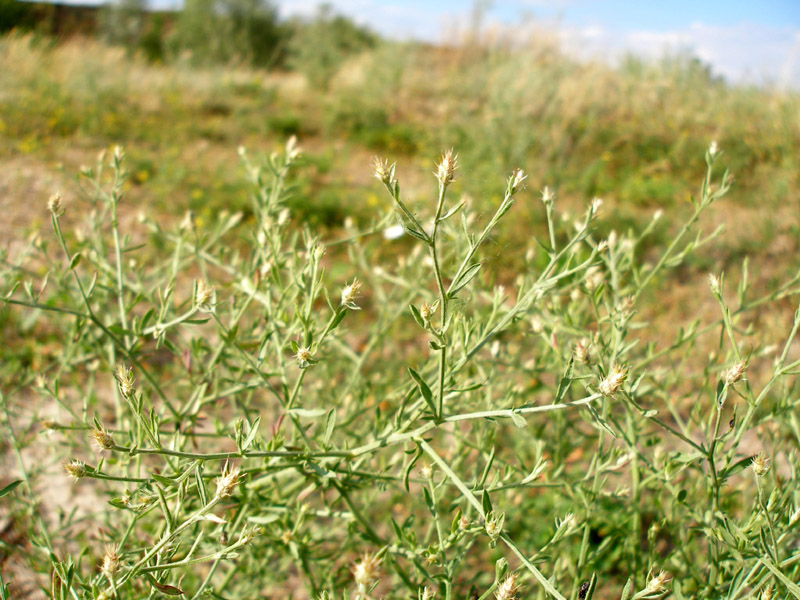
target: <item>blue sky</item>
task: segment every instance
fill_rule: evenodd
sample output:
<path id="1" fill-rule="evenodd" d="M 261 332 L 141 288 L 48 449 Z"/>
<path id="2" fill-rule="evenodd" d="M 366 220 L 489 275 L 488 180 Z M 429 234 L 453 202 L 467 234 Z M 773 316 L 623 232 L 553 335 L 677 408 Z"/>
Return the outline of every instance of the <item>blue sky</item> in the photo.
<path id="1" fill-rule="evenodd" d="M 565 50 L 582 58 L 601 58 L 612 62 L 627 51 L 650 57 L 657 57 L 667 52 L 690 51 L 711 65 L 715 72 L 735 81 L 754 83 L 767 82 L 781 86 L 800 87 L 800 0 L 659 0 L 509 0 L 484 3 L 484 24 L 517 25 L 524 31 L 555 35 Z M 455 0 L 330 0 L 336 10 L 388 36 L 436 41 L 449 38 L 455 30 L 467 26 L 474 3 Z M 315 11 L 319 0 L 275 0 L 282 15 L 308 15 Z"/>

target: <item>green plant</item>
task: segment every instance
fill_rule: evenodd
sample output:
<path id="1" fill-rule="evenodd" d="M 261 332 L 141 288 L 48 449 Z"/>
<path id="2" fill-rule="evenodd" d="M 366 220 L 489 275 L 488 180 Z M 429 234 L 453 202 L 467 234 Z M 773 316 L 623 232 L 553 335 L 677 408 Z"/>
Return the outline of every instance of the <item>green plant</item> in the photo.
<path id="1" fill-rule="evenodd" d="M 62 340 L 37 369 L 23 370 L 0 397 L 9 447 L 15 454 L 24 481 L 15 495 L 15 518 L 29 527 L 31 569 L 50 574 L 53 598 L 138 598 L 161 594 L 224 598 L 299 595 L 314 597 L 511 597 L 598 598 L 743 598 L 760 594 L 800 597 L 798 456 L 798 358 L 790 357 L 800 324 L 800 308 L 782 340 L 764 339 L 747 322 L 754 311 L 800 295 L 800 273 L 762 296 L 751 294 L 746 264 L 735 294 L 727 293 L 722 275 L 708 279 L 720 318 L 676 327 L 671 345 L 657 347 L 642 316 L 654 285 L 721 232 L 702 233 L 699 223 L 706 210 L 728 192 L 733 179 L 714 170 L 720 154 L 715 143 L 706 152 L 706 172 L 685 223 L 651 262 L 640 262 L 636 250 L 664 223 L 658 212 L 638 234 L 596 237 L 602 202 L 594 200 L 575 224 L 556 219 L 554 190 L 542 190 L 543 228 L 532 231 L 524 268 L 508 286 L 489 286 L 486 255 L 524 192 L 525 172 L 513 170 L 492 213 L 479 220 L 466 201 L 452 202 L 458 157 L 446 151 L 435 170 L 438 187 L 433 203 L 416 207 L 400 190 L 396 166 L 378 158 L 373 166 L 408 239 L 405 245 L 383 239 L 391 213 L 360 230 L 349 224 L 343 237 L 325 242 L 291 214 L 292 168 L 300 152 L 292 139 L 283 151 L 258 161 L 241 152 L 252 187 L 252 219 L 228 213 L 204 228 L 191 215 L 174 226 L 143 215 L 145 231 L 125 232 L 118 219 L 127 162 L 120 149 L 82 173 L 92 211 L 79 236 L 61 227 L 72 208 L 57 194 L 48 201 L 54 237 L 30 240 L 25 263 L 2 262 L 5 304 L 35 312 Z M 41 513 L 40 470 L 22 454 L 48 444 L 26 426 L 28 392 L 40 396 L 45 429 L 57 435 L 65 472 L 96 500 L 96 511 L 49 520 Z M 756 438 L 763 454 L 746 449 L 745 436 Z M 710 338 L 717 351 L 709 355 L 696 351 Z M 332 272 L 341 293 L 330 293 Z M 145 253 L 145 239 L 159 250 Z"/>

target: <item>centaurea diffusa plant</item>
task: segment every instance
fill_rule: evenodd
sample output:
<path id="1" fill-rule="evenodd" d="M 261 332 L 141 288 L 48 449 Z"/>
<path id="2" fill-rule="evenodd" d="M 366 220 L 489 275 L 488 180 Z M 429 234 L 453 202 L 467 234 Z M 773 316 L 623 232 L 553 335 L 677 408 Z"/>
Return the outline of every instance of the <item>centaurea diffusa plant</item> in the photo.
<path id="1" fill-rule="evenodd" d="M 719 233 L 702 234 L 700 217 L 731 185 L 727 173 L 713 186 L 718 147 L 707 150 L 705 176 L 686 222 L 670 232 L 667 246 L 648 249 L 655 228 L 667 227 L 667 216 L 653 217 L 642 231 L 599 234 L 613 217 L 613 202 L 586 201 L 578 223 L 557 217 L 555 190 L 544 185 L 541 204 L 524 190 L 529 175 L 511 170 L 491 211 L 476 216 L 455 193 L 471 171 L 447 150 L 435 167 L 431 201 L 418 203 L 402 195 L 396 165 L 377 158 L 372 165 L 407 239 L 383 239 L 390 215 L 380 215 L 366 227 L 349 224 L 346 238 L 327 239 L 292 217 L 292 174 L 301 153 L 294 139 L 281 151 L 259 161 L 240 151 L 254 193 L 248 214 L 220 214 L 210 223 L 194 217 L 172 225 L 144 216 L 144 231 L 124 232 L 116 215 L 125 181 L 125 154 L 120 150 L 82 174 L 94 209 L 80 235 L 62 230 L 63 203 L 43 202 L 54 230 L 49 243 L 31 242 L 30 253 L 50 275 L 49 287 L 30 282 L 40 271 L 16 264 L 3 267 L 5 303 L 35 313 L 59 334 L 60 350 L 20 377 L 20 388 L 1 396 L 7 436 L 23 481 L 4 494 L 30 529 L 30 570 L 46 575 L 53 598 L 234 597 L 490 597 L 589 598 L 745 598 L 773 590 L 795 595 L 798 576 L 798 459 L 794 449 L 798 359 L 791 351 L 800 325 L 799 312 L 775 353 L 766 353 L 746 324 L 749 315 L 774 301 L 797 301 L 799 275 L 761 297 L 750 293 L 745 274 L 734 305 L 719 274 L 709 281 L 720 318 L 675 328 L 672 343 L 660 345 L 645 320 L 655 289 Z M 58 476 L 75 478 L 68 490 L 87 495 L 93 508 L 59 517 L 42 513 L 42 472 L 25 453 L 36 447 L 52 449 L 64 466 Z M 504 220 L 518 202 L 529 203 L 531 242 L 519 271 L 496 261 Z M 43 399 L 50 437 L 35 437 L 20 425 L 20 389 Z M 771 464 L 748 448 L 758 436 Z M 716 343 L 716 351 L 699 357 L 695 348 Z"/>

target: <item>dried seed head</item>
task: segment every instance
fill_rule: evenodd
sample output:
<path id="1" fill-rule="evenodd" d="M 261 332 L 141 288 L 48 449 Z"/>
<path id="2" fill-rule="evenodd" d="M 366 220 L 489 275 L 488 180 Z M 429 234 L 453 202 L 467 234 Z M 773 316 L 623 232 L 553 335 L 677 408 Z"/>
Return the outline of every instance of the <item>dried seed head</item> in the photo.
<path id="1" fill-rule="evenodd" d="M 666 587 L 666 585 L 670 580 L 669 573 L 662 570 L 655 576 L 651 578 L 648 582 L 646 589 L 648 593 L 655 593 L 663 591 Z"/>
<path id="2" fill-rule="evenodd" d="M 393 177 L 394 165 L 390 165 L 388 161 L 378 156 L 374 156 L 371 161 L 373 170 L 374 176 L 388 186 L 393 183 Z"/>
<path id="3" fill-rule="evenodd" d="M 455 172 L 458 166 L 457 161 L 458 157 L 454 153 L 452 148 L 443 153 L 441 160 L 437 166 L 436 177 L 442 186 L 446 186 L 453 182 L 455 178 Z"/>
<path id="4" fill-rule="evenodd" d="M 607 377 L 602 380 L 599 385 L 599 391 L 605 396 L 613 397 L 622 387 L 628 376 L 628 368 L 618 365 L 614 365 Z"/>
<path id="5" fill-rule="evenodd" d="M 66 471 L 67 475 L 77 480 L 82 478 L 86 476 L 87 472 L 86 466 L 84 462 L 76 459 L 73 459 L 64 463 L 64 470 Z"/>
<path id="6" fill-rule="evenodd" d="M 433 471 L 432 467 L 428 464 L 426 464 L 421 467 L 420 472 L 421 476 L 425 479 L 429 479 L 432 477 Z"/>
<path id="7" fill-rule="evenodd" d="M 121 364 L 117 366 L 114 372 L 114 377 L 118 383 L 118 387 L 121 394 L 125 399 L 129 399 L 135 392 L 135 386 L 134 388 L 135 379 L 131 368 Z"/>
<path id="8" fill-rule="evenodd" d="M 471 524 L 470 520 L 465 516 L 467 515 L 462 514 L 459 520 L 458 524 L 459 530 L 463 531 L 469 528 Z"/>
<path id="9" fill-rule="evenodd" d="M 768 464 L 769 460 L 762 451 L 757 454 L 752 460 L 751 465 L 753 471 L 757 477 L 761 477 L 767 473 L 769 469 L 769 465 Z"/>
<path id="10" fill-rule="evenodd" d="M 739 361 L 727 370 L 724 375 L 724 380 L 727 385 L 732 385 L 736 383 L 740 380 L 747 369 L 747 365 L 744 361 Z"/>
<path id="11" fill-rule="evenodd" d="M 709 286 L 713 294 L 719 296 L 720 294 L 720 281 L 718 276 L 712 273 L 708 273 L 708 278 Z"/>
<path id="12" fill-rule="evenodd" d="M 107 546 L 102 561 L 101 572 L 110 580 L 118 570 L 120 561 L 117 548 L 114 546 Z"/>
<path id="13" fill-rule="evenodd" d="M 355 277 L 352 282 L 343 288 L 341 294 L 341 305 L 352 310 L 361 310 L 355 303 L 355 301 L 362 285 Z"/>
<path id="14" fill-rule="evenodd" d="M 48 200 L 48 208 L 51 213 L 56 216 L 61 213 L 62 205 L 62 197 L 60 192 L 56 192 L 50 196 Z"/>
<path id="15" fill-rule="evenodd" d="M 90 433 L 99 450 L 111 450 L 115 445 L 113 438 L 109 432 L 100 428 L 94 428 Z"/>
<path id="16" fill-rule="evenodd" d="M 505 579 L 498 587 L 495 594 L 497 600 L 512 600 L 516 598 L 516 593 L 519 589 L 518 580 L 518 573 L 512 573 L 505 578 Z"/>
<path id="17" fill-rule="evenodd" d="M 373 583 L 378 580 L 379 573 L 378 569 L 381 561 L 372 555 L 365 553 L 362 557 L 360 562 L 356 563 L 352 569 L 354 579 L 360 591 L 365 591 Z"/>
<path id="18" fill-rule="evenodd" d="M 313 357 L 311 351 L 309 347 L 299 347 L 296 352 L 295 357 L 298 362 L 299 368 L 305 368 L 312 364 L 313 364 Z"/>
<path id="19" fill-rule="evenodd" d="M 603 200 L 597 197 L 592 200 L 591 209 L 592 217 L 595 218 L 599 215 L 599 212 L 603 204 Z"/>
<path id="20" fill-rule="evenodd" d="M 759 600 L 772 600 L 773 594 L 773 590 L 772 586 L 767 586 L 762 592 L 759 597 Z"/>
<path id="21" fill-rule="evenodd" d="M 231 496 L 241 476 L 240 471 L 238 467 L 231 469 L 230 464 L 226 462 L 220 477 L 216 481 L 216 496 L 222 498 Z"/>
<path id="22" fill-rule="evenodd" d="M 113 152 L 113 158 L 114 162 L 118 165 L 124 161 L 125 157 L 124 149 L 120 145 L 115 145 Z"/>

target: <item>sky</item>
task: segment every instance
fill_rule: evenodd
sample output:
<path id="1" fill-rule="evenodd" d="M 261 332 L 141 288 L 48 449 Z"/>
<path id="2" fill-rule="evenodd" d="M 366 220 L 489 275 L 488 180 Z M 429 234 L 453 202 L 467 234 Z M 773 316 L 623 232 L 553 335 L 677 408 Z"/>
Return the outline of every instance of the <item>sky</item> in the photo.
<path id="1" fill-rule="evenodd" d="M 483 10 L 482 24 L 518 25 L 519 30 L 555 32 L 564 50 L 581 58 L 600 57 L 612 63 L 627 52 L 656 59 L 666 53 L 690 52 L 711 66 L 714 73 L 735 82 L 800 88 L 800 0 L 516 0 L 496 1 L 486 0 L 481 3 Z M 334 9 L 387 36 L 398 39 L 446 40 L 456 28 L 464 29 L 469 23 L 475 2 L 452 0 L 328 0 Z M 318 0 L 273 0 L 282 16 L 311 15 L 317 10 Z"/>

